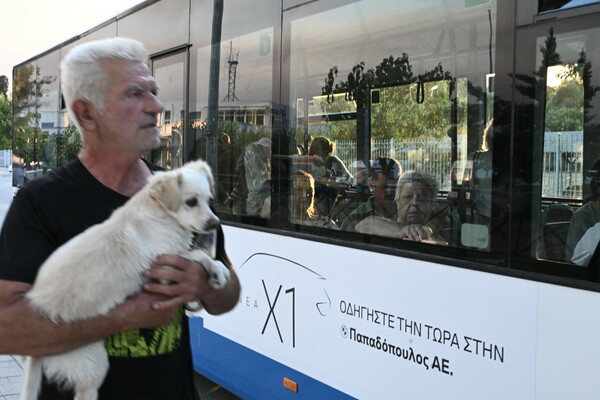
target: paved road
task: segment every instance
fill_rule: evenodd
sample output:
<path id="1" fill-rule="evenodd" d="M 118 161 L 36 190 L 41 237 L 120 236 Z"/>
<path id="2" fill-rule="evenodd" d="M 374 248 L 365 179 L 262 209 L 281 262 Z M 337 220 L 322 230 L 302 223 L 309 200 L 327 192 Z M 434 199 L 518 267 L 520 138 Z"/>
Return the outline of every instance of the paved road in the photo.
<path id="1" fill-rule="evenodd" d="M 23 362 L 20 356 L 4 355 L 0 355 L 0 400 L 18 400 L 20 392 L 23 370 Z M 216 384 L 197 374 L 196 375 L 196 386 L 201 396 L 202 400 L 238 400 L 239 398 L 228 392 Z M 0 167 L 0 227 L 7 212 L 13 197 L 14 191 L 12 185 L 12 176 L 10 171 L 6 168 Z"/>

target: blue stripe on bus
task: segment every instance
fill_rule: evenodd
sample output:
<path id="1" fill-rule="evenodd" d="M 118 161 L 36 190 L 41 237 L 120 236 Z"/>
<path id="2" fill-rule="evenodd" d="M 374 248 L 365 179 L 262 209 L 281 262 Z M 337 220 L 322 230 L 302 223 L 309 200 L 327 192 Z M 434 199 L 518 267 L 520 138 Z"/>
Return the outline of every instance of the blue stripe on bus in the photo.
<path id="1" fill-rule="evenodd" d="M 225 388 L 236 395 L 248 400 L 281 399 L 332 399 L 349 400 L 354 398 L 339 391 L 323 383 L 215 333 L 203 328 L 203 318 L 190 318 L 190 334 L 194 369 L 202 375 Z M 298 392 L 296 393 L 284 387 L 283 382 L 284 377 L 298 383 Z"/>

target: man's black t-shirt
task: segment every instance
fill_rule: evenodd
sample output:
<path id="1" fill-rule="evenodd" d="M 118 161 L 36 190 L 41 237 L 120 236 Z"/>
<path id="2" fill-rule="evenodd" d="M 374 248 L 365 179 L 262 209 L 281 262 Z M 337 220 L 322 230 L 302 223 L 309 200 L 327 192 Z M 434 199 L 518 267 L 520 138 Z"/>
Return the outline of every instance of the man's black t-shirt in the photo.
<path id="1" fill-rule="evenodd" d="M 0 239 L 0 279 L 33 283 L 39 268 L 46 258 L 58 247 L 89 227 L 102 222 L 110 216 L 113 210 L 123 205 L 128 198 L 104 186 L 91 175 L 78 159 L 44 177 L 32 181 L 18 192 L 6 216 Z M 168 326 L 154 329 L 141 329 L 118 334 L 107 339 L 106 344 L 110 359 L 110 368 L 100 392 L 100 400 L 194 400 L 198 398 L 194 388 L 187 316 L 182 309 Z M 72 393 L 61 393 L 55 385 L 45 383 L 40 399 L 47 400 L 73 399 Z M 219 231 L 218 258 L 225 258 L 221 231 Z M 159 167 L 148 164 L 155 172 Z"/>

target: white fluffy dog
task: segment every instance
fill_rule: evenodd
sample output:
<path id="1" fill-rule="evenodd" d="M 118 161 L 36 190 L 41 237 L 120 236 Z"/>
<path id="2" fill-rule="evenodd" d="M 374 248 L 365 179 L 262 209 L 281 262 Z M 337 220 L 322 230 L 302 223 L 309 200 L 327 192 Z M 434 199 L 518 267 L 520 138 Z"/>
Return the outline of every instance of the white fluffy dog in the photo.
<path id="1" fill-rule="evenodd" d="M 208 207 L 214 184 L 209 166 L 204 161 L 194 161 L 172 171 L 160 172 L 151 177 L 147 185 L 130 199 L 124 206 L 114 211 L 109 219 L 88 229 L 59 248 L 47 259 L 40 269 L 33 287 L 26 295 L 32 306 L 56 323 L 66 323 L 94 318 L 105 314 L 132 295 L 140 291 L 144 281 L 143 272 L 152 267 L 153 260 L 160 254 L 178 254 L 199 262 L 207 269 L 210 286 L 221 289 L 229 278 L 229 270 L 221 262 L 213 260 L 201 250 L 189 250 L 194 233 L 204 233 L 217 227 L 220 221 Z M 76 400 L 97 400 L 98 390 L 104 380 L 109 367 L 108 357 L 103 339 L 59 355 L 28 358 L 21 400 L 37 400 L 43 371 L 49 380 L 74 389 Z"/>

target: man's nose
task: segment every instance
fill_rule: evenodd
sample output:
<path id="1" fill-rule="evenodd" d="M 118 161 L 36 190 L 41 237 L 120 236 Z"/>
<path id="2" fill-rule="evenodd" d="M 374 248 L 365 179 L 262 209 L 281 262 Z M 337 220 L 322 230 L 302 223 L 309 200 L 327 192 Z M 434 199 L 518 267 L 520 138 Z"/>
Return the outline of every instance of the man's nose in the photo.
<path id="1" fill-rule="evenodd" d="M 149 94 L 150 98 L 148 100 L 147 104 L 146 109 L 148 113 L 158 114 L 163 112 L 164 111 L 164 107 L 163 103 L 159 100 L 157 96 L 153 94 Z"/>

